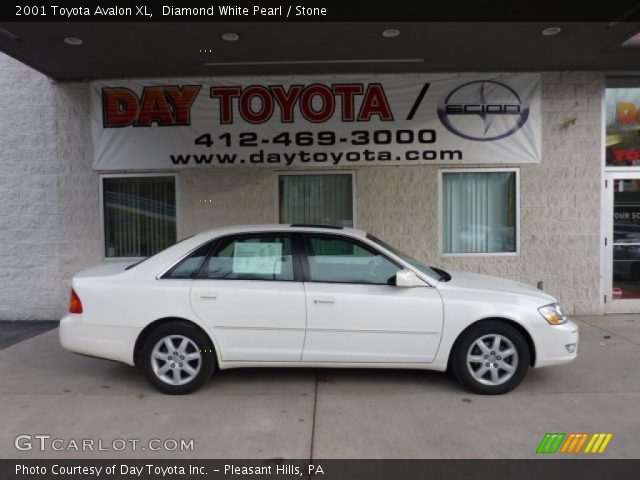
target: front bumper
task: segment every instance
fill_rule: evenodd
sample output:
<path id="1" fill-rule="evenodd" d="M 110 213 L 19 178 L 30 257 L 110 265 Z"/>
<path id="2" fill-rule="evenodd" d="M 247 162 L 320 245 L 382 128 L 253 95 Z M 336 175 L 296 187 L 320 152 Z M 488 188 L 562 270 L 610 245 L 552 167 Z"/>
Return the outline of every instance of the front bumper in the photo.
<path id="1" fill-rule="evenodd" d="M 141 329 L 132 327 L 128 327 L 91 324 L 83 321 L 81 314 L 68 314 L 60 320 L 59 336 L 61 345 L 66 349 L 76 353 L 112 360 L 134 365 L 133 354 L 135 343 Z"/>
<path id="2" fill-rule="evenodd" d="M 536 339 L 536 361 L 534 367 L 542 367 L 562 364 L 573 361 L 577 356 L 579 339 L 578 326 L 573 321 L 569 321 L 561 325 L 537 324 L 536 331 L 533 332 Z M 568 351 L 568 346 L 574 346 L 573 351 Z"/>

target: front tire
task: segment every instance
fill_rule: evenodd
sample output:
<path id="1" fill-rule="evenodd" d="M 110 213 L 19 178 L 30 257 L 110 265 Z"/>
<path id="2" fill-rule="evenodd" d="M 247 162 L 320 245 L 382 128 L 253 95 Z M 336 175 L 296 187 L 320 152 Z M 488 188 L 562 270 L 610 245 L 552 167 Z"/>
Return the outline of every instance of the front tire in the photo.
<path id="1" fill-rule="evenodd" d="M 143 370 L 149 382 L 158 390 L 167 394 L 188 394 L 202 387 L 211 377 L 215 369 L 215 356 L 211 340 L 195 326 L 182 322 L 169 322 L 153 330 L 144 343 L 140 358 Z"/>
<path id="2" fill-rule="evenodd" d="M 452 365 L 453 371 L 459 383 L 467 389 L 478 394 L 491 395 L 502 394 L 510 391 L 521 383 L 527 371 L 530 361 L 530 353 L 528 345 L 521 333 L 513 327 L 505 323 L 497 321 L 483 321 L 473 326 L 463 333 L 457 342 L 452 353 Z"/>

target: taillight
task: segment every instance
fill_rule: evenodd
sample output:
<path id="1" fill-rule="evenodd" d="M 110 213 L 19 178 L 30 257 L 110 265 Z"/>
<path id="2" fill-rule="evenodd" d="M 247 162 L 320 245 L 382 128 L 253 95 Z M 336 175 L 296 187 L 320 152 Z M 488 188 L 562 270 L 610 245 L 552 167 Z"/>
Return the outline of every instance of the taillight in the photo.
<path id="1" fill-rule="evenodd" d="M 83 309 L 81 301 L 74 289 L 72 288 L 71 290 L 69 311 L 70 313 L 79 314 L 83 313 Z"/>

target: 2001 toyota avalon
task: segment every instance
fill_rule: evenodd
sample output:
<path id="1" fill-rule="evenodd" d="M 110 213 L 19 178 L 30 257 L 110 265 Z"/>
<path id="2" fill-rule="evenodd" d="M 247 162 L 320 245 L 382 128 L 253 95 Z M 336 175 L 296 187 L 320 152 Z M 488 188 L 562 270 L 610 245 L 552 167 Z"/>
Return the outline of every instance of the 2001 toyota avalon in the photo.
<path id="1" fill-rule="evenodd" d="M 140 366 L 152 384 L 166 394 L 190 393 L 208 381 L 216 368 L 275 366 L 416 368 L 446 371 L 449 367 L 463 386 L 481 395 L 505 393 L 520 384 L 529 366 L 540 367 L 570 362 L 577 356 L 578 327 L 566 318 L 554 297 L 532 287 L 495 277 L 459 272 L 448 272 L 422 264 L 371 235 L 354 229 L 299 225 L 270 225 L 220 228 L 195 235 L 135 265 L 110 264 L 83 271 L 73 278 L 69 313 L 60 322 L 60 341 L 70 351 Z"/>

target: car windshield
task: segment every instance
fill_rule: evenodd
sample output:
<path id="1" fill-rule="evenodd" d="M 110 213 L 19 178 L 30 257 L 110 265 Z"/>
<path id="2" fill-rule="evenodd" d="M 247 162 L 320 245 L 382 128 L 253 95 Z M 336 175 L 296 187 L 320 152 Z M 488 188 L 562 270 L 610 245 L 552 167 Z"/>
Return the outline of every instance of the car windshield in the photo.
<path id="1" fill-rule="evenodd" d="M 440 269 L 428 266 L 404 253 L 371 234 L 367 234 L 367 238 L 391 252 L 413 266 L 421 272 L 436 280 L 441 280 L 448 281 L 451 277 L 448 273 Z"/>

